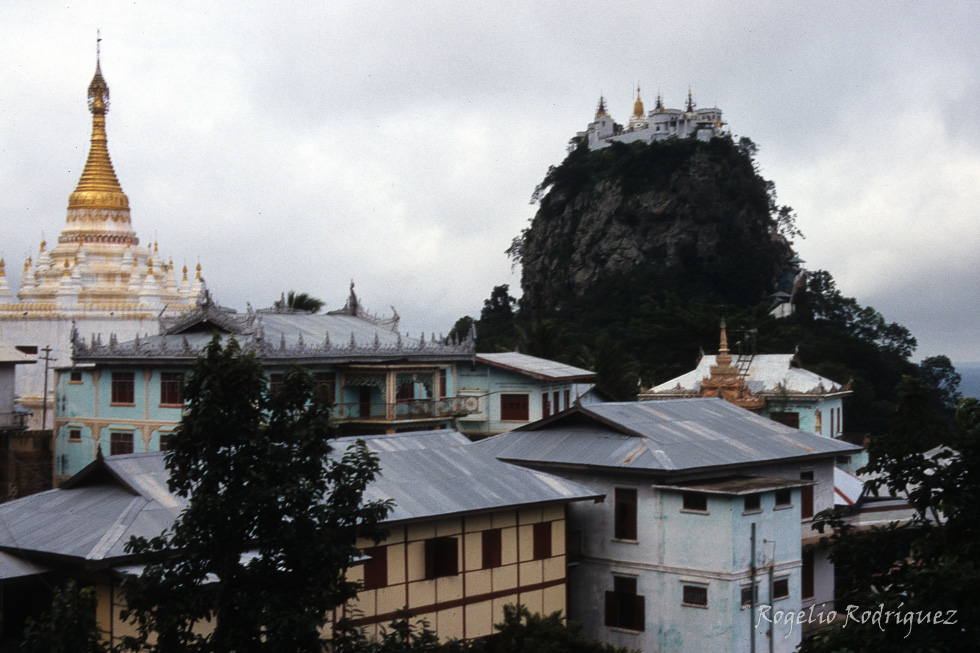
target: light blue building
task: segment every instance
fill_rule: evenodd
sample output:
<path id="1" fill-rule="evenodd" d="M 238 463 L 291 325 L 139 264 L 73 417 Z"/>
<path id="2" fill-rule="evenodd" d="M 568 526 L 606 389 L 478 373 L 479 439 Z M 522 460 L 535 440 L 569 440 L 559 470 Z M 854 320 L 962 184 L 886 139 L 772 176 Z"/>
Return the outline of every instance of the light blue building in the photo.
<path id="1" fill-rule="evenodd" d="M 56 370 L 55 452 L 54 471 L 56 483 L 83 469 L 101 451 L 103 456 L 163 450 L 183 411 L 182 386 L 195 358 L 216 333 L 223 338 L 235 337 L 244 351 L 253 352 L 267 371 L 273 391 L 288 370 L 298 365 L 312 372 L 319 393 L 333 404 L 333 420 L 343 435 L 376 434 L 450 428 L 475 436 L 497 433 L 568 408 L 593 372 L 519 354 L 476 354 L 473 333 L 460 343 L 433 337 L 410 337 L 398 332 L 398 318 L 380 318 L 365 311 L 352 289 L 345 307 L 323 314 L 268 309 L 239 313 L 213 304 L 209 298 L 195 310 L 175 318 L 162 318 L 158 335 L 121 342 L 111 335 L 107 343 L 96 337 L 87 343 L 73 337 L 72 365 Z"/>
<path id="2" fill-rule="evenodd" d="M 815 612 L 833 607 L 833 570 L 819 552 L 802 544 L 818 534 L 810 527 L 813 514 L 834 504 L 834 458 L 860 450 L 856 446 L 784 426 L 719 399 L 688 399 L 656 402 L 610 403 L 575 407 L 556 416 L 477 443 L 502 460 L 561 475 L 607 495 L 606 503 L 571 506 L 569 516 L 569 617 L 584 624 L 584 634 L 621 646 L 663 653 L 697 651 L 753 651 L 771 650 L 789 652 L 799 644 L 801 628 L 769 623 L 774 610 L 792 613 L 815 605 Z"/>
<path id="3" fill-rule="evenodd" d="M 580 399 L 581 394 L 591 389 L 596 374 L 588 370 L 515 352 L 476 354 L 473 365 L 457 367 L 459 395 L 474 410 L 458 418 L 457 427 L 459 431 L 473 438 L 497 434 L 569 409 Z"/>

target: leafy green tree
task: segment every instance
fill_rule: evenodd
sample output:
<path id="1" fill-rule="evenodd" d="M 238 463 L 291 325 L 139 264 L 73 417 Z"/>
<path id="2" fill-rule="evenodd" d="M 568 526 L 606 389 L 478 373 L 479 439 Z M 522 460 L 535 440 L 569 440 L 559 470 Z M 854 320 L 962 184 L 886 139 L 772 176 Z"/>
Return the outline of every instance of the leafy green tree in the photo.
<path id="1" fill-rule="evenodd" d="M 216 337 L 196 362 L 184 390 L 188 405 L 166 455 L 170 491 L 189 502 L 172 527 L 154 539 L 132 538 L 127 551 L 150 562 L 140 577 L 127 579 L 123 585 L 128 608 L 123 615 L 136 623 L 140 636 L 126 641 L 129 648 L 158 652 L 277 652 L 322 651 L 321 631 L 329 611 L 356 596 L 359 584 L 345 580 L 344 572 L 358 553 L 357 538 L 379 539 L 384 534 L 379 525 L 390 507 L 386 502 L 363 502 L 362 493 L 378 471 L 377 461 L 362 444 L 350 447 L 342 456 L 330 456 L 329 408 L 315 399 L 311 377 L 301 369 L 287 373 L 282 389 L 270 395 L 261 365 L 232 339 L 224 348 Z"/>
<path id="2" fill-rule="evenodd" d="M 567 622 L 558 611 L 546 616 L 531 613 L 525 606 L 506 605 L 504 609 L 504 621 L 496 626 L 497 632 L 486 648 L 493 653 L 628 653 L 628 649 L 585 638 L 580 633 L 581 625 Z"/>
<path id="3" fill-rule="evenodd" d="M 101 639 L 96 620 L 96 601 L 94 589 L 90 587 L 81 587 L 73 580 L 69 580 L 65 585 L 54 590 L 51 611 L 42 615 L 35 620 L 29 619 L 26 626 L 25 637 L 20 649 L 24 653 L 104 653 L 108 651 L 108 647 Z"/>
<path id="4" fill-rule="evenodd" d="M 510 295 L 508 283 L 494 287 L 489 298 L 485 300 L 477 326 L 478 339 L 477 343 L 478 351 L 487 352 L 510 351 L 514 349 L 517 339 L 515 323 L 517 300 Z"/>
<path id="5" fill-rule="evenodd" d="M 867 485 L 870 492 L 906 496 L 915 513 L 910 520 L 860 531 L 849 526 L 842 510 L 820 513 L 817 527 L 830 529 L 830 559 L 835 563 L 845 593 L 838 603 L 846 618 L 848 608 L 852 615 L 845 626 L 816 636 L 802 645 L 805 653 L 907 651 L 953 652 L 974 650 L 980 631 L 980 519 L 980 401 L 967 399 L 958 407 L 954 426 L 950 429 L 933 401 L 927 386 L 907 376 L 898 389 L 899 402 L 889 435 L 872 439 L 869 448 L 870 462 L 865 469 L 873 478 Z M 938 451 L 932 447 L 938 442 L 943 447 Z M 864 623 L 858 618 L 867 611 Z"/>

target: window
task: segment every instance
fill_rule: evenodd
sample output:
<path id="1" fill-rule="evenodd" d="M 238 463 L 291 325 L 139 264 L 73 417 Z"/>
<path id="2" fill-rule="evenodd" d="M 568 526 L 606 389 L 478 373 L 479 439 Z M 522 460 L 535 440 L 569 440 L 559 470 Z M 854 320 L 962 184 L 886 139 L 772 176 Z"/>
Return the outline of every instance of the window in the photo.
<path id="1" fill-rule="evenodd" d="M 133 432 L 122 432 L 112 431 L 110 435 L 110 455 L 115 455 L 130 454 L 134 452 Z"/>
<path id="2" fill-rule="evenodd" d="M 439 372 L 438 384 L 439 388 L 439 398 L 445 398 L 448 394 L 448 388 L 447 369 L 440 369 Z"/>
<path id="3" fill-rule="evenodd" d="M 811 485 L 801 487 L 801 518 L 804 519 L 812 518 L 814 514 L 814 487 Z M 806 471 L 800 473 L 801 480 L 807 480 L 812 481 L 814 478 L 814 471 Z"/>
<path id="4" fill-rule="evenodd" d="M 81 384 L 83 380 L 81 371 L 70 371 L 69 384 Z"/>
<path id="5" fill-rule="evenodd" d="M 111 376 L 111 404 L 134 405 L 134 397 L 135 381 L 133 372 L 113 372 Z"/>
<path id="6" fill-rule="evenodd" d="M 697 492 L 683 492 L 683 509 L 685 510 L 703 512 L 707 512 L 707 495 Z"/>
<path id="7" fill-rule="evenodd" d="M 362 553 L 369 558 L 364 565 L 364 580 L 363 585 L 365 590 L 376 589 L 388 586 L 387 549 L 383 546 L 366 548 Z"/>
<path id="8" fill-rule="evenodd" d="M 814 554 L 813 549 L 807 549 L 802 552 L 801 594 L 803 599 L 814 598 Z"/>
<path id="9" fill-rule="evenodd" d="M 434 579 L 458 574 L 458 546 L 456 537 L 441 537 L 425 540 L 425 563 L 426 579 Z"/>
<path id="10" fill-rule="evenodd" d="M 81 429 L 70 429 L 68 432 L 68 442 L 81 442 Z"/>
<path id="11" fill-rule="evenodd" d="M 14 347 L 19 351 L 26 354 L 30 355 L 34 355 L 38 354 L 38 346 L 24 345 L 18 345 Z"/>
<path id="12" fill-rule="evenodd" d="M 761 510 L 761 495 L 757 494 L 752 494 L 744 496 L 744 512 L 748 513 L 751 512 L 757 512 Z"/>
<path id="13" fill-rule="evenodd" d="M 571 390 L 567 389 L 564 392 L 564 404 L 566 409 L 567 409 L 571 406 L 570 395 L 570 391 Z"/>
<path id="14" fill-rule="evenodd" d="M 552 525 L 550 521 L 548 522 L 541 522 L 533 524 L 533 560 L 539 560 L 552 557 Z"/>
<path id="15" fill-rule="evenodd" d="M 636 489 L 615 488 L 615 518 L 614 535 L 616 539 L 637 540 L 637 493 Z"/>
<path id="16" fill-rule="evenodd" d="M 314 398 L 331 406 L 335 399 L 335 377 L 334 373 L 328 372 L 318 372 L 313 374 L 314 387 L 313 388 L 313 394 Z"/>
<path id="17" fill-rule="evenodd" d="M 549 394 L 546 392 L 542 394 L 541 400 L 542 404 L 542 417 L 549 417 L 551 413 L 551 408 L 549 398 Z"/>
<path id="18" fill-rule="evenodd" d="M 161 372 L 160 393 L 160 405 L 183 406 L 183 400 L 182 394 L 184 381 L 184 374 L 179 372 Z"/>
<path id="19" fill-rule="evenodd" d="M 789 578 L 783 578 L 774 581 L 772 591 L 774 600 L 786 598 L 789 596 Z"/>
<path id="20" fill-rule="evenodd" d="M 171 443 L 172 433 L 168 432 L 164 433 L 160 433 L 159 438 L 159 451 L 168 451 L 171 447 Z"/>
<path id="21" fill-rule="evenodd" d="M 500 528 L 486 530 L 482 532 L 482 569 L 490 569 L 502 566 L 502 532 Z"/>
<path id="22" fill-rule="evenodd" d="M 792 493 L 791 489 L 780 489 L 775 492 L 775 508 L 785 508 L 792 505 Z"/>
<path id="23" fill-rule="evenodd" d="M 560 394 L 558 391 L 554 391 L 552 397 L 553 395 L 553 411 L 556 413 L 560 412 L 561 409 L 560 404 Z M 567 409 L 567 404 L 566 407 Z"/>
<path id="24" fill-rule="evenodd" d="M 276 396 L 283 390 L 284 382 L 284 373 L 274 373 L 269 375 L 269 391 L 271 396 Z"/>
<path id="25" fill-rule="evenodd" d="M 527 394 L 501 394 L 501 420 L 506 421 L 529 421 L 529 403 Z"/>
<path id="26" fill-rule="evenodd" d="M 683 596 L 682 601 L 683 605 L 702 607 L 707 607 L 708 603 L 707 586 L 690 585 L 683 585 Z"/>
<path id="27" fill-rule="evenodd" d="M 413 401 L 415 397 L 415 387 L 414 382 L 410 380 L 406 380 L 399 385 L 396 391 L 396 402 L 400 403 L 404 403 Z"/>
<path id="28" fill-rule="evenodd" d="M 753 599 L 751 586 L 746 586 L 741 589 L 741 607 L 743 608 L 751 607 Z M 758 604 L 758 584 L 754 585 L 755 591 L 755 603 Z"/>
<path id="29" fill-rule="evenodd" d="M 794 412 L 771 412 L 769 416 L 772 421 L 794 428 L 799 428 L 799 414 Z"/>
<path id="30" fill-rule="evenodd" d="M 614 590 L 605 592 L 605 625 L 615 627 L 638 631 L 643 631 L 645 624 L 645 601 L 643 596 L 637 594 L 637 581 L 636 577 L 614 576 L 613 581 Z"/>

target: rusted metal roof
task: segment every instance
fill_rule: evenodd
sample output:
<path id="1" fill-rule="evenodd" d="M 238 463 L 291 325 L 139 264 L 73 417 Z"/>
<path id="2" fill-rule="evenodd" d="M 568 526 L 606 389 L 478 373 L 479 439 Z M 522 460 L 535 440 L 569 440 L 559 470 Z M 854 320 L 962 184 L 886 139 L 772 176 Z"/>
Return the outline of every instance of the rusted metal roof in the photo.
<path id="1" fill-rule="evenodd" d="M 0 553 L 37 552 L 92 562 L 125 556 L 124 546 L 132 536 L 155 537 L 171 525 L 187 502 L 169 493 L 163 452 L 111 456 L 92 463 L 60 488 L 0 504 Z M 469 443 L 465 437 L 450 430 L 367 438 L 366 443 L 378 456 L 382 471 L 364 493 L 367 500 L 394 499 L 395 505 L 387 523 L 438 518 L 522 506 L 600 498 L 604 495 L 572 481 L 502 462 Z M 355 437 L 338 440 L 334 452 L 339 456 Z"/>
<path id="2" fill-rule="evenodd" d="M 551 381 L 591 380 L 595 377 L 595 372 L 546 359 L 539 358 L 515 352 L 506 352 L 502 353 L 482 353 L 476 355 L 476 360 L 492 366 L 530 376 L 537 379 Z"/>
<path id="3" fill-rule="evenodd" d="M 720 399 L 677 399 L 652 402 L 617 402 L 575 407 L 564 413 L 476 443 L 503 460 L 548 465 L 588 466 L 668 473 L 710 468 L 734 467 L 782 460 L 856 453 L 860 447 L 782 425 Z"/>

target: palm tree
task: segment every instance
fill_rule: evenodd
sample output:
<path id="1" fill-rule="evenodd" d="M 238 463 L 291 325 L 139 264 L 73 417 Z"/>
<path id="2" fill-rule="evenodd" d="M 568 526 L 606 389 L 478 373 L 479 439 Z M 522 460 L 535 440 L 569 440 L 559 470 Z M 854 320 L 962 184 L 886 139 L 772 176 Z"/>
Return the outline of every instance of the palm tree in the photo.
<path id="1" fill-rule="evenodd" d="M 286 296 L 275 303 L 276 308 L 289 312 L 303 312 L 316 313 L 320 311 L 325 303 L 324 301 L 312 296 L 307 293 L 297 293 L 291 290 Z"/>

